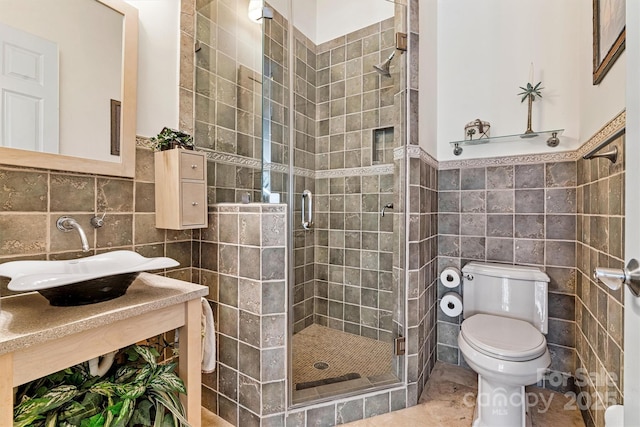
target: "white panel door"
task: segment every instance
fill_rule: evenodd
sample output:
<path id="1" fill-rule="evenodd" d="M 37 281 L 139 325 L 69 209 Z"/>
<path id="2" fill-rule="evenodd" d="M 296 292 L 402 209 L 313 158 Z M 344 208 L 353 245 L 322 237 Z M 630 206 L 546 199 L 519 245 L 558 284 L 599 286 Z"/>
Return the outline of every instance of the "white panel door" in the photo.
<path id="1" fill-rule="evenodd" d="M 640 259 L 640 195 L 637 190 L 640 182 L 640 170 L 638 166 L 640 161 L 640 1 L 626 1 L 627 15 L 626 30 L 627 82 L 626 108 L 627 112 L 626 128 L 625 191 L 625 256 L 627 260 L 633 258 Z M 624 332 L 624 426 L 640 426 L 640 300 L 632 295 L 627 287 L 624 296 L 625 309 Z"/>
<path id="2" fill-rule="evenodd" d="M 58 153 L 59 133 L 59 115 L 58 98 L 59 94 L 58 65 L 58 47 L 55 43 L 0 23 L 0 146 L 44 152 Z"/>

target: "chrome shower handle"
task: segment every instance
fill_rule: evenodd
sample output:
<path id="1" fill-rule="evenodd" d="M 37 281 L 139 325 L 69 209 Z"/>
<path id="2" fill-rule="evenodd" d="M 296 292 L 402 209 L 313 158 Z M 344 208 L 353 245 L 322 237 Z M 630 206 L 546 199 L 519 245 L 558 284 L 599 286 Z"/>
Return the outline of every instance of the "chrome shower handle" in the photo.
<path id="1" fill-rule="evenodd" d="M 302 194 L 302 205 L 301 209 L 302 223 L 302 227 L 306 230 L 310 229 L 312 225 L 312 193 L 308 190 L 304 190 Z M 308 207 L 307 218 L 305 221 L 305 204 L 307 199 L 308 201 Z"/>
<path id="2" fill-rule="evenodd" d="M 384 217 L 385 215 L 385 210 L 388 209 L 393 209 L 394 207 L 393 203 L 386 203 L 381 210 L 381 217 Z"/>

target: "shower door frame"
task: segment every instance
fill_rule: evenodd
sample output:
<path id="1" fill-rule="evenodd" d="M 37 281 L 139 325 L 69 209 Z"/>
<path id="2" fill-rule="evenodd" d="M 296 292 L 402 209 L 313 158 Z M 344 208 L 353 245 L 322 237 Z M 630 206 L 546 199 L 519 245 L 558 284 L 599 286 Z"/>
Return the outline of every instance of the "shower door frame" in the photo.
<path id="1" fill-rule="evenodd" d="M 408 255 L 409 246 L 407 235 L 409 218 L 407 197 L 409 181 L 407 144 L 409 139 L 409 112 L 408 79 L 409 71 L 407 54 L 396 55 L 396 60 L 401 61 L 403 71 L 398 74 L 401 87 L 396 95 L 400 100 L 396 100 L 400 105 L 400 123 L 394 125 L 396 131 L 400 131 L 400 145 L 394 148 L 394 166 L 393 195 L 396 206 L 393 229 L 394 255 L 392 278 L 395 284 L 394 295 L 397 299 L 393 309 L 400 325 L 394 336 L 394 351 L 391 362 L 396 367 L 393 371 L 398 374 L 397 382 L 324 398 L 293 404 L 294 385 L 293 380 L 293 348 L 292 343 L 294 327 L 293 308 L 295 280 L 294 241 L 295 225 L 299 218 L 295 214 L 295 191 L 296 179 L 300 178 L 295 173 L 294 155 L 295 133 L 295 111 L 294 107 L 295 97 L 295 40 L 293 28 L 293 17 L 288 22 L 288 37 L 289 51 L 287 56 L 289 76 L 288 135 L 288 168 L 286 188 L 288 193 L 281 203 L 287 203 L 287 257 L 288 267 L 286 311 L 288 328 L 286 340 L 287 346 L 286 354 L 287 388 L 286 405 L 287 411 L 334 400 L 338 397 L 341 399 L 382 390 L 407 386 L 407 362 L 404 350 L 404 340 L 408 333 L 407 312 Z M 409 25 L 408 4 L 396 4 L 405 8 L 404 16 L 397 17 L 397 10 L 394 14 L 395 25 L 398 26 L 398 19 L 402 20 L 402 28 L 405 33 Z M 398 354 L 395 347 L 399 338 L 402 342 L 402 351 Z M 289 15 L 293 15 L 293 0 L 288 0 Z"/>

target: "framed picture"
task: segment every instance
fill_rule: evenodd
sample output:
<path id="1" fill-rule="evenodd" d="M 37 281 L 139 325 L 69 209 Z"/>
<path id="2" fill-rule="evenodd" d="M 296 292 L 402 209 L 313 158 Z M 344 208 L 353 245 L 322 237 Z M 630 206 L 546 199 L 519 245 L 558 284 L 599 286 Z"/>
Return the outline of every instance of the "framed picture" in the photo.
<path id="1" fill-rule="evenodd" d="M 593 0 L 593 84 L 596 85 L 600 83 L 625 48 L 625 0 Z"/>

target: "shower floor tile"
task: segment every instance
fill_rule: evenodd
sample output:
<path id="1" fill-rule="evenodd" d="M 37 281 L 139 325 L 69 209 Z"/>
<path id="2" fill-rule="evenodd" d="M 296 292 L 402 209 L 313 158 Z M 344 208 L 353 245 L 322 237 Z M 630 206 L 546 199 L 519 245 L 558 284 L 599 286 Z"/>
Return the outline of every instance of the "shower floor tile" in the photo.
<path id="1" fill-rule="evenodd" d="M 293 380 L 294 384 L 328 379 L 356 372 L 361 378 L 378 377 L 391 373 L 392 349 L 392 344 L 378 341 L 314 324 L 306 328 L 293 336 Z M 313 366 L 318 362 L 324 362 L 329 366 L 325 369 L 318 369 Z"/>

